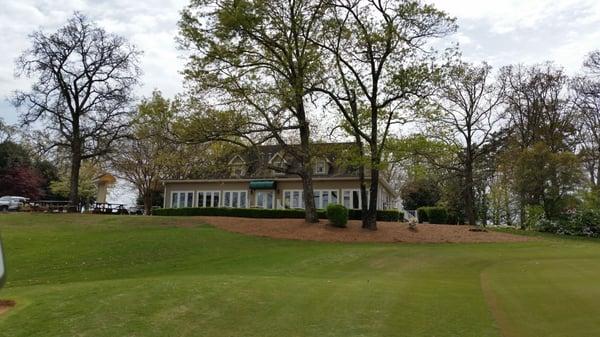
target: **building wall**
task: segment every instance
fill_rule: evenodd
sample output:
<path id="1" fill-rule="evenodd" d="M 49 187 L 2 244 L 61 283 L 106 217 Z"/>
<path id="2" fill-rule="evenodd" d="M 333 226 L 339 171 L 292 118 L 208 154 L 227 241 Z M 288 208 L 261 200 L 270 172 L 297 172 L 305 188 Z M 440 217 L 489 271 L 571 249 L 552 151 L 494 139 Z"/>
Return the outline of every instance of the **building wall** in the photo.
<path id="1" fill-rule="evenodd" d="M 181 182 L 169 182 L 165 183 L 164 208 L 172 208 L 172 197 L 174 192 L 193 192 L 193 207 L 196 207 L 198 200 L 198 192 L 203 191 L 218 191 L 220 194 L 219 206 L 223 206 L 224 191 L 246 191 L 247 201 L 246 205 L 249 207 L 256 207 L 256 197 L 258 190 L 249 190 L 249 181 L 223 181 L 205 182 L 183 181 Z M 343 190 L 354 190 L 359 189 L 359 182 L 357 178 L 350 178 L 342 180 L 321 180 L 317 179 L 313 180 L 313 190 L 332 190 L 337 191 L 339 204 L 341 201 Z M 277 183 L 274 195 L 276 208 L 283 208 L 284 191 L 289 190 L 303 190 L 301 180 L 288 180 L 280 181 L 274 179 Z M 393 207 L 393 196 L 391 192 L 386 190 L 382 184 L 379 184 L 378 209 L 390 208 Z"/>

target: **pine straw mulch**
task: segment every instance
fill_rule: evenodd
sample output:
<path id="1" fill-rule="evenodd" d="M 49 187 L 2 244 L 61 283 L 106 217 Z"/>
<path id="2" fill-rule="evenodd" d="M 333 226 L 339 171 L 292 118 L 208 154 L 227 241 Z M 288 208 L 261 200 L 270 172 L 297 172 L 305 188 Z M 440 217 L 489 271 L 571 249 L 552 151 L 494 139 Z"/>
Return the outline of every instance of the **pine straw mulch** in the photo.
<path id="1" fill-rule="evenodd" d="M 325 219 L 316 224 L 306 224 L 303 219 L 261 219 L 226 217 L 213 217 L 202 216 L 194 218 L 227 231 L 250 235 L 273 238 L 333 242 L 376 242 L 435 243 L 483 243 L 506 242 L 523 242 L 535 240 L 534 238 L 511 234 L 492 231 L 472 231 L 470 226 L 418 224 L 416 231 L 409 228 L 407 223 L 385 222 L 378 222 L 378 230 L 374 231 L 362 229 L 360 221 L 349 221 L 347 228 L 337 228 L 330 226 Z"/>

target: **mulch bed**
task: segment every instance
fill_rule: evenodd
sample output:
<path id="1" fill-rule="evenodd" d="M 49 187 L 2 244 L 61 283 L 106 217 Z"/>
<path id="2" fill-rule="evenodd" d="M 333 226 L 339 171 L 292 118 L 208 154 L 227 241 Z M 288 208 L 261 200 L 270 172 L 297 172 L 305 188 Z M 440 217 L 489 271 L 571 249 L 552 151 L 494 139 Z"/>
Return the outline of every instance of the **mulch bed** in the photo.
<path id="1" fill-rule="evenodd" d="M 6 312 L 16 305 L 16 302 L 13 300 L 0 300 L 0 314 L 2 314 Z"/>
<path id="2" fill-rule="evenodd" d="M 471 231 L 472 226 L 444 225 L 418 224 L 416 230 L 410 230 L 407 223 L 385 222 L 378 222 L 378 231 L 362 230 L 360 221 L 349 221 L 347 228 L 337 228 L 327 225 L 327 219 L 315 224 L 306 224 L 303 219 L 260 219 L 225 217 L 200 217 L 194 218 L 219 228 L 233 232 L 257 236 L 286 239 L 321 241 L 332 242 L 394 242 L 417 243 L 481 243 L 504 242 L 524 242 L 536 239 L 529 237 L 491 231 Z"/>

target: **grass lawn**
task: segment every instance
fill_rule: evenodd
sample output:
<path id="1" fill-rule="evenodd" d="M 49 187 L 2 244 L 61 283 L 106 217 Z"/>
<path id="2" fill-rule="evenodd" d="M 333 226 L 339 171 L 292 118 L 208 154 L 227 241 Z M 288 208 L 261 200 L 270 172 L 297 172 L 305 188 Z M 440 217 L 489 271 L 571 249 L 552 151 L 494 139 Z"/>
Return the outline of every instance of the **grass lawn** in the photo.
<path id="1" fill-rule="evenodd" d="M 495 336 L 568 337 L 599 336 L 600 329 L 600 241 L 567 239 L 544 236 L 539 242 L 487 244 L 340 244 L 267 239 L 233 234 L 198 223 L 191 218 L 78 215 L 0 214 L 0 230 L 4 242 L 9 278 L 0 298 L 17 300 L 17 307 L 0 316 L 0 336 L 322 336 L 491 337 Z"/>

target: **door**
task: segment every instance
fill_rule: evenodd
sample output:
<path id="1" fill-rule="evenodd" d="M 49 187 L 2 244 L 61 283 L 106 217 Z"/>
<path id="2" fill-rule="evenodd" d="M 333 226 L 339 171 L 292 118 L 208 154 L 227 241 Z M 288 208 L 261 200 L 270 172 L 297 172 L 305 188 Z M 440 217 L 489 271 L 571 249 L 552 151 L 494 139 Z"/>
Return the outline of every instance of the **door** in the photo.
<path id="1" fill-rule="evenodd" d="M 256 207 L 266 209 L 273 209 L 274 207 L 274 191 L 270 190 L 272 191 L 257 191 L 256 194 Z"/>

